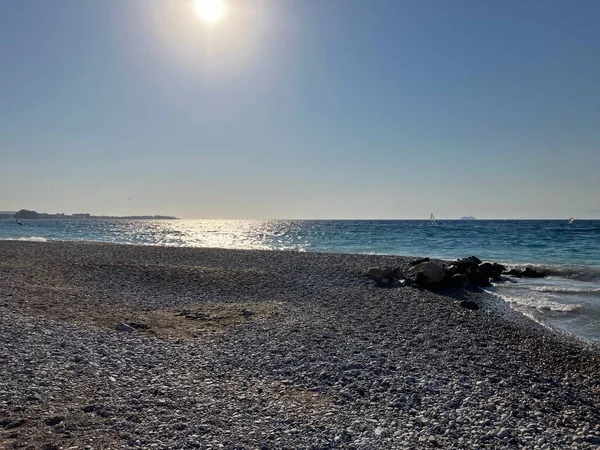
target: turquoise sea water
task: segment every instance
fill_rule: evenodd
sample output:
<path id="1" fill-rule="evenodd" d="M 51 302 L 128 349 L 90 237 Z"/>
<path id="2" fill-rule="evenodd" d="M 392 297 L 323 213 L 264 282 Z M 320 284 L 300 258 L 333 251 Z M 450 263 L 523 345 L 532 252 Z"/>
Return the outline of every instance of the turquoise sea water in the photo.
<path id="1" fill-rule="evenodd" d="M 23 220 L 23 227 L 10 220 L 0 220 L 0 239 L 98 241 L 131 244 L 252 249 L 267 249 L 330 252 L 365 253 L 422 256 L 451 259 L 472 255 L 487 259 L 515 265 L 527 264 L 545 267 L 553 276 L 539 280 L 521 280 L 497 285 L 490 290 L 521 312 L 551 327 L 567 331 L 586 338 L 600 341 L 600 221 L 586 220 L 576 221 L 570 224 L 565 220 L 512 220 L 438 221 L 434 226 L 428 221 L 303 221 L 283 220 L 261 221 L 229 220 L 181 220 L 147 221 L 119 220 Z"/>

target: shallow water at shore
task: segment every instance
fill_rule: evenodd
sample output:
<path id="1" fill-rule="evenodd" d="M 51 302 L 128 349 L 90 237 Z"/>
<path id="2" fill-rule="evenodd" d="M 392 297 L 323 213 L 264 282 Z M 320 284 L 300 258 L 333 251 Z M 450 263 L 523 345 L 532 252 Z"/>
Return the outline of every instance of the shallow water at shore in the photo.
<path id="1" fill-rule="evenodd" d="M 243 249 L 288 250 L 319 252 L 381 254 L 434 257 L 444 259 L 453 259 L 471 255 L 512 265 L 534 264 L 550 273 L 551 277 L 540 280 L 522 280 L 497 285 L 491 290 L 516 309 L 542 323 L 589 339 L 600 340 L 600 221 L 582 220 L 570 224 L 565 220 L 514 220 L 438 221 L 434 226 L 428 221 L 312 221 L 277 220 L 261 221 L 241 220 L 23 220 L 23 227 L 9 220 L 0 222 L 0 239 L 88 241 L 183 247 L 205 247 Z"/>

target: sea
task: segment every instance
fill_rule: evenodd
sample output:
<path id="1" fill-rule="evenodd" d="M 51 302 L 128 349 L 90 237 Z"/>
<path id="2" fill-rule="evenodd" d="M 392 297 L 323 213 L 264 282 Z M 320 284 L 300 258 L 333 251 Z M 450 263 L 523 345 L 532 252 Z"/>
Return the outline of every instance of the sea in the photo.
<path id="1" fill-rule="evenodd" d="M 511 279 L 487 289 L 490 293 L 516 310 L 547 327 L 591 341 L 600 342 L 600 220 L 576 220 L 570 224 L 567 220 L 439 220 L 434 224 L 427 220 L 123 220 L 99 220 L 23 220 L 22 227 L 12 220 L 0 220 L 0 240 L 55 241 L 95 241 L 128 244 L 185 247 L 205 247 L 239 249 L 289 250 L 305 252 L 321 252 L 421 256 L 451 260 L 474 255 L 483 260 L 497 261 L 512 267 L 534 266 L 545 270 L 551 276 L 541 279 Z"/>

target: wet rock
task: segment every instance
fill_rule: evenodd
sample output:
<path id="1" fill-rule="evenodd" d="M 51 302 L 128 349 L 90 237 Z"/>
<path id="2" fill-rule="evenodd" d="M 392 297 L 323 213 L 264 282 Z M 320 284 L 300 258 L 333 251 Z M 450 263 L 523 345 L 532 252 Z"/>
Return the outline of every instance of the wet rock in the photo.
<path id="1" fill-rule="evenodd" d="M 536 278 L 543 278 L 547 275 L 542 271 L 531 267 L 527 267 L 523 269 L 518 269 L 514 268 L 504 273 L 509 275 L 517 277 Z"/>
<path id="2" fill-rule="evenodd" d="M 450 274 L 456 274 L 460 273 L 463 274 L 467 274 L 470 269 L 477 268 L 481 262 L 478 258 L 472 256 L 467 258 L 459 259 L 453 262 L 449 268 Z"/>
<path id="3" fill-rule="evenodd" d="M 488 276 L 482 273 L 476 267 L 472 267 L 468 269 L 467 274 L 469 280 L 471 284 L 475 286 L 486 287 L 491 285 L 490 281 Z"/>
<path id="4" fill-rule="evenodd" d="M 540 270 L 534 269 L 530 267 L 526 267 L 522 272 L 521 275 L 522 277 L 533 278 L 543 278 L 546 276 L 544 272 Z"/>
<path id="5" fill-rule="evenodd" d="M 473 263 L 477 265 L 482 264 L 482 261 L 478 258 L 477 257 L 472 255 L 473 256 L 469 256 L 462 259 L 459 261 L 465 262 L 469 262 Z"/>
<path id="6" fill-rule="evenodd" d="M 477 270 L 481 273 L 489 278 L 495 278 L 499 277 L 502 273 L 502 269 L 500 267 L 494 265 L 496 263 L 487 262 L 485 262 L 477 266 Z"/>

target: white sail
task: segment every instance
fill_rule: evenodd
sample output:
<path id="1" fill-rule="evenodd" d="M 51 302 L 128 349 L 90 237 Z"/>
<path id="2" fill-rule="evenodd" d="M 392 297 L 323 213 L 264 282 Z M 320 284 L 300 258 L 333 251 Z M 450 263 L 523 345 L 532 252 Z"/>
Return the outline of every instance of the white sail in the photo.
<path id="1" fill-rule="evenodd" d="M 433 211 L 430 215 L 430 220 L 433 225 L 435 222 L 435 217 L 433 213 Z"/>
<path id="2" fill-rule="evenodd" d="M 569 223 L 573 223 L 574 222 L 574 218 L 572 216 L 569 220 Z"/>

